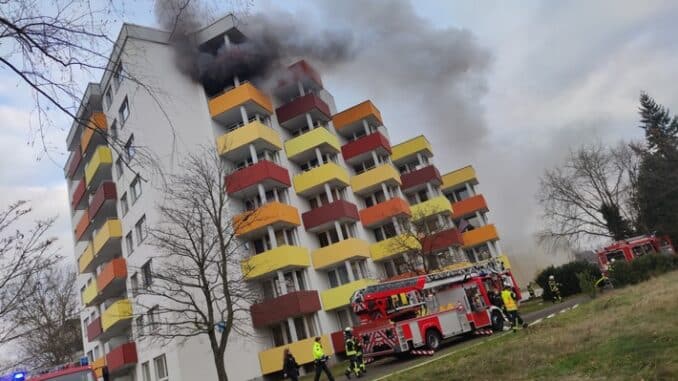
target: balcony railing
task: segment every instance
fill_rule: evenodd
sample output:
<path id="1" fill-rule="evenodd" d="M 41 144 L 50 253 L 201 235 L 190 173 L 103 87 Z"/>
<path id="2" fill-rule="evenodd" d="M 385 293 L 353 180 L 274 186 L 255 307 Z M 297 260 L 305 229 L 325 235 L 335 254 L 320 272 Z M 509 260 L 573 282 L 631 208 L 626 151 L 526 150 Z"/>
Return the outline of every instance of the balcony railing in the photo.
<path id="1" fill-rule="evenodd" d="M 432 148 L 425 136 L 421 135 L 393 146 L 391 158 L 394 163 L 397 163 L 413 156 L 418 153 L 422 153 L 426 156 L 432 156 Z"/>
<path id="2" fill-rule="evenodd" d="M 448 173 L 442 176 L 443 182 L 441 189 L 444 191 L 449 189 L 463 184 L 468 183 L 475 186 L 478 182 L 476 178 L 476 174 L 474 168 L 471 166 L 467 166 Z"/>
<path id="3" fill-rule="evenodd" d="M 138 361 L 136 346 L 135 342 L 129 342 L 117 346 L 110 351 L 106 356 L 107 367 L 111 375 L 117 375 L 135 366 Z"/>
<path id="4" fill-rule="evenodd" d="M 230 159 L 249 155 L 249 145 L 253 144 L 257 150 L 265 150 L 276 151 L 282 149 L 282 143 L 278 133 L 258 120 L 255 120 L 242 127 L 221 135 L 217 140 L 217 147 L 219 154 L 230 160 Z"/>
<path id="5" fill-rule="evenodd" d="M 298 211 L 294 206 L 278 202 L 270 202 L 252 211 L 248 211 L 235 216 L 233 220 L 236 234 L 242 237 L 257 232 L 269 226 L 280 228 L 298 226 L 302 223 L 301 222 Z"/>
<path id="6" fill-rule="evenodd" d="M 110 178 L 110 168 L 112 164 L 112 154 L 110 148 L 103 146 L 99 146 L 91 156 L 85 167 L 85 178 L 89 189 L 96 189 L 98 186 L 100 181 L 106 178 Z"/>
<path id="7" fill-rule="evenodd" d="M 342 146 L 342 155 L 347 162 L 351 162 L 351 160 L 367 154 L 371 155 L 371 151 L 375 151 L 378 155 L 383 154 L 391 155 L 392 150 L 389 141 L 381 132 L 375 132 L 373 133 L 359 138 Z"/>
<path id="8" fill-rule="evenodd" d="M 357 238 L 349 238 L 333 244 L 314 250 L 312 254 L 312 259 L 315 270 L 319 270 L 354 258 L 368 258 L 370 255 L 370 246 L 368 242 Z"/>
<path id="9" fill-rule="evenodd" d="M 128 325 L 133 315 L 131 302 L 127 299 L 123 299 L 115 302 L 108 307 L 104 312 L 101 317 L 103 331 L 106 332 L 110 330 L 114 330 L 121 325 Z"/>
<path id="10" fill-rule="evenodd" d="M 234 196 L 238 196 L 241 192 L 245 192 L 261 183 L 263 184 L 265 188 L 272 187 L 289 187 L 291 183 L 288 170 L 268 160 L 262 160 L 250 166 L 238 170 L 227 176 L 225 180 L 226 184 L 226 189 L 228 193 Z"/>
<path id="11" fill-rule="evenodd" d="M 296 193 L 303 196 L 307 196 L 322 190 L 324 184 L 329 184 L 331 188 L 340 187 L 344 187 L 348 186 L 350 181 L 348 172 L 341 166 L 333 162 L 329 162 L 320 166 L 299 174 L 293 178 L 293 182 Z"/>
<path id="12" fill-rule="evenodd" d="M 239 106 L 244 106 L 252 114 L 273 114 L 273 108 L 270 99 L 262 92 L 249 82 L 244 82 L 239 85 L 213 97 L 209 101 L 208 105 L 212 118 L 224 124 L 230 124 L 240 117 Z"/>
<path id="13" fill-rule="evenodd" d="M 312 130 L 301 135 L 288 140 L 284 144 L 287 155 L 289 159 L 294 161 L 301 156 L 307 159 L 308 154 L 317 147 L 321 149 L 324 152 L 339 153 L 341 146 L 337 137 L 325 128 L 320 127 Z"/>
<path id="14" fill-rule="evenodd" d="M 324 228 L 335 221 L 341 222 L 352 221 L 357 221 L 359 218 L 357 207 L 353 204 L 344 200 L 335 200 L 335 201 L 321 206 L 306 212 L 302 214 L 302 218 L 306 230 L 312 231 Z"/>
<path id="15" fill-rule="evenodd" d="M 470 248 L 481 244 L 490 241 L 494 241 L 499 239 L 497 231 L 494 225 L 490 224 L 488 225 L 482 226 L 469 231 L 464 232 L 462 236 L 464 244 L 464 248 Z"/>
<path id="16" fill-rule="evenodd" d="M 86 200 L 87 202 L 86 194 L 87 188 L 86 183 L 84 178 L 79 180 L 77 185 L 73 191 L 71 202 L 71 207 L 72 205 L 73 210 L 81 209 L 87 205 Z"/>
<path id="17" fill-rule="evenodd" d="M 452 209 L 450 201 L 444 196 L 438 196 L 411 206 L 410 208 L 412 212 L 412 220 L 420 220 L 427 217 L 438 214 L 444 213 L 452 215 Z"/>
<path id="18" fill-rule="evenodd" d="M 328 121 L 330 119 L 331 113 L 328 105 L 319 97 L 313 93 L 308 93 L 303 96 L 296 98 L 280 107 L 276 111 L 278 121 L 282 127 L 287 128 L 293 124 L 296 125 L 295 120 L 299 119 L 300 123 L 306 124 L 305 114 L 310 113 L 313 120 L 320 120 L 324 122 Z"/>
<path id="19" fill-rule="evenodd" d="M 334 127 L 338 132 L 346 137 L 351 135 L 353 131 L 358 128 L 363 128 L 362 121 L 365 120 L 370 125 L 375 127 L 383 125 L 383 122 L 379 110 L 368 100 L 335 114 L 332 118 Z"/>
<path id="20" fill-rule="evenodd" d="M 412 236 L 403 234 L 374 243 L 370 247 L 370 253 L 373 261 L 378 261 L 386 259 L 399 254 L 405 253 L 412 250 L 419 250 L 421 246 L 418 240 Z"/>
<path id="21" fill-rule="evenodd" d="M 103 331 L 101 324 L 101 319 L 102 318 L 98 317 L 89 323 L 86 329 L 87 329 L 87 337 L 89 342 L 93 341 L 99 337 Z"/>
<path id="22" fill-rule="evenodd" d="M 115 183 L 111 181 L 105 181 L 100 184 L 91 201 L 88 213 L 91 220 L 95 220 L 98 216 L 100 211 L 104 210 L 108 213 L 100 213 L 108 217 L 112 217 L 116 215 L 116 209 L 115 204 L 117 199 L 117 195 Z"/>
<path id="23" fill-rule="evenodd" d="M 360 217 L 363 225 L 368 228 L 375 226 L 394 217 L 402 215 L 411 215 L 410 205 L 404 200 L 398 197 L 395 197 L 391 199 L 366 208 L 360 211 Z"/>
<path id="24" fill-rule="evenodd" d="M 305 291 L 296 291 L 271 299 L 266 300 L 260 303 L 254 304 L 250 307 L 250 311 L 252 319 L 252 323 L 255 328 L 262 328 L 279 322 L 289 318 L 313 313 L 321 309 L 320 299 L 317 291 L 313 290 L 307 290 Z"/>
<path id="25" fill-rule="evenodd" d="M 435 186 L 439 186 L 442 182 L 441 176 L 437 168 L 433 165 L 428 165 L 418 169 L 401 175 L 402 186 L 402 190 L 405 191 L 413 188 L 425 186 L 427 182 Z"/>
<path id="26" fill-rule="evenodd" d="M 476 195 L 463 200 L 452 204 L 454 212 L 453 217 L 455 220 L 461 218 L 471 215 L 477 212 L 481 213 L 485 213 L 488 211 L 488 207 L 484 198 L 483 195 Z"/>
<path id="27" fill-rule="evenodd" d="M 351 187 L 355 194 L 363 194 L 368 193 L 378 187 L 383 183 L 390 185 L 401 185 L 400 175 L 396 169 L 390 164 L 383 164 L 364 172 L 351 178 Z"/>
<path id="28" fill-rule="evenodd" d="M 303 247 L 297 246 L 284 245 L 253 256 L 242 262 L 242 271 L 246 279 L 251 280 L 276 271 L 291 268 L 304 268 L 310 265 L 308 249 Z"/>

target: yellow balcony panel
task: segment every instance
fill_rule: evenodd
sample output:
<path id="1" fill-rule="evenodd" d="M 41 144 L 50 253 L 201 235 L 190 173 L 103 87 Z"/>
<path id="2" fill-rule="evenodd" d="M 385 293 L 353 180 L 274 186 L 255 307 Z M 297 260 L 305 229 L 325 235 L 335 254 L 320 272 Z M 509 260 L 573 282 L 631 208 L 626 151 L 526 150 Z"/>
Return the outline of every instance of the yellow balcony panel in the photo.
<path id="1" fill-rule="evenodd" d="M 350 238 L 345 240 L 344 240 L 316 250 L 312 252 L 312 259 L 313 265 L 316 270 L 324 268 L 346 260 L 358 257 L 368 258 L 370 256 L 369 243 L 363 240 L 355 238 Z"/>
<path id="2" fill-rule="evenodd" d="M 421 248 L 419 241 L 411 235 L 403 234 L 374 243 L 370 247 L 370 253 L 373 260 L 378 261 L 386 259 L 396 255 L 404 253 L 411 250 L 416 250 Z"/>
<path id="3" fill-rule="evenodd" d="M 448 173 L 442 176 L 443 183 L 441 187 L 442 190 L 446 190 L 466 183 L 470 183 L 474 185 L 478 184 L 475 171 L 471 165 L 464 167 Z"/>
<path id="4" fill-rule="evenodd" d="M 97 263 L 105 262 L 105 261 L 110 255 L 120 251 L 120 246 L 119 244 L 122 237 L 122 230 L 121 221 L 118 219 L 108 219 L 97 232 L 92 242 L 93 246 L 94 254 Z"/>
<path id="5" fill-rule="evenodd" d="M 227 159 L 249 153 L 249 144 L 253 144 L 258 151 L 265 149 L 275 151 L 282 149 L 282 143 L 278 133 L 261 122 L 261 121 L 255 120 L 243 126 L 228 132 L 217 138 L 217 147 L 219 154 L 223 156 Z"/>
<path id="6" fill-rule="evenodd" d="M 342 307 L 350 304 L 350 299 L 354 292 L 373 284 L 377 283 L 377 281 L 372 279 L 363 279 L 355 281 L 336 287 L 321 292 L 321 298 L 324 310 L 327 311 Z"/>
<path id="7" fill-rule="evenodd" d="M 339 153 L 341 149 L 340 143 L 336 135 L 333 134 L 325 128 L 319 127 L 294 138 L 287 140 L 284 145 L 288 158 L 294 161 L 306 161 L 315 156 L 314 148 L 318 147 L 323 152 L 329 152 Z"/>
<path id="8" fill-rule="evenodd" d="M 78 259 L 79 268 L 80 274 L 91 271 L 90 265 L 92 264 L 94 257 L 93 243 L 92 245 L 91 241 Z"/>
<path id="9" fill-rule="evenodd" d="M 278 202 L 270 202 L 252 211 L 248 211 L 240 214 L 234 217 L 233 221 L 237 235 L 243 238 L 251 234 L 256 233 L 269 226 L 276 228 L 299 226 L 301 222 L 298 211 L 294 206 Z"/>
<path id="10" fill-rule="evenodd" d="M 86 306 L 90 306 L 96 297 L 98 292 L 96 279 L 93 279 L 93 280 L 85 289 L 82 293 L 82 298 L 83 302 Z"/>
<path id="11" fill-rule="evenodd" d="M 283 355 L 284 349 L 288 348 L 298 364 L 303 365 L 311 363 L 314 361 L 312 350 L 315 337 L 309 338 L 259 352 L 259 357 L 261 372 L 265 375 L 281 371 L 283 365 L 281 360 Z M 334 353 L 331 339 L 329 335 L 322 335 L 321 342 L 326 355 L 331 355 Z"/>
<path id="12" fill-rule="evenodd" d="M 470 248 L 481 244 L 490 241 L 494 241 L 499 239 L 498 234 L 496 228 L 493 224 L 489 224 L 467 231 L 462 234 L 462 238 L 464 243 L 464 248 Z"/>
<path id="13" fill-rule="evenodd" d="M 269 98 L 265 94 L 250 83 L 246 82 L 210 99 L 208 103 L 208 107 L 212 118 L 222 123 L 227 124 L 231 123 L 235 120 L 242 120 L 240 113 L 239 106 L 243 106 L 248 110 L 248 115 L 257 113 L 266 114 L 273 114 L 273 109 L 272 104 Z"/>
<path id="14" fill-rule="evenodd" d="M 112 154 L 110 149 L 106 146 L 99 146 L 91 156 L 85 167 L 85 181 L 90 189 L 96 189 L 100 181 L 106 177 L 104 172 L 111 169 L 112 161 Z"/>
<path id="15" fill-rule="evenodd" d="M 368 193 L 376 188 L 380 187 L 381 183 L 387 183 L 387 185 L 401 185 L 400 173 L 390 164 L 383 164 L 373 168 L 351 178 L 351 187 L 355 194 L 363 194 Z"/>
<path id="16" fill-rule="evenodd" d="M 501 255 L 497 258 L 499 258 L 503 264 L 504 268 L 509 269 L 511 269 L 511 264 L 507 255 Z"/>
<path id="17" fill-rule="evenodd" d="M 97 379 L 102 378 L 103 376 L 103 369 L 106 365 L 106 358 L 107 357 L 103 356 L 97 359 L 96 359 L 91 363 L 91 367 L 94 371 L 96 375 Z"/>
<path id="18" fill-rule="evenodd" d="M 328 183 L 332 187 L 343 187 L 348 186 L 350 182 L 348 172 L 338 164 L 331 162 L 320 166 L 299 174 L 293 178 L 293 182 L 296 193 L 300 195 L 305 196 L 322 191 L 324 183 Z"/>
<path id="19" fill-rule="evenodd" d="M 256 255 L 242 262 L 242 269 L 246 279 L 251 280 L 276 271 L 289 268 L 301 268 L 308 267 L 310 263 L 309 253 L 307 248 L 297 246 L 283 245 Z"/>
<path id="20" fill-rule="evenodd" d="M 419 153 L 429 157 L 433 156 L 433 151 L 430 143 L 425 136 L 421 135 L 403 142 L 396 145 L 392 146 L 392 151 L 391 158 L 394 163 L 396 163 L 400 161 L 411 157 Z"/>
<path id="21" fill-rule="evenodd" d="M 103 112 L 93 112 L 88 121 L 87 126 L 83 131 L 81 137 L 81 152 L 84 154 L 87 150 L 92 139 L 96 134 L 100 134 L 105 133 L 107 127 L 107 123 L 105 115 Z M 101 141 L 102 139 L 96 139 Z"/>
<path id="22" fill-rule="evenodd" d="M 103 313 L 101 317 L 102 331 L 107 332 L 110 330 L 116 330 L 124 326 L 129 324 L 133 316 L 132 304 L 129 299 L 123 299 L 115 302 L 108 307 Z"/>
<path id="23" fill-rule="evenodd" d="M 415 205 L 413 205 L 410 207 L 412 214 L 412 219 L 416 221 L 436 214 L 445 213 L 452 214 L 452 207 L 450 201 L 444 196 L 438 196 Z"/>

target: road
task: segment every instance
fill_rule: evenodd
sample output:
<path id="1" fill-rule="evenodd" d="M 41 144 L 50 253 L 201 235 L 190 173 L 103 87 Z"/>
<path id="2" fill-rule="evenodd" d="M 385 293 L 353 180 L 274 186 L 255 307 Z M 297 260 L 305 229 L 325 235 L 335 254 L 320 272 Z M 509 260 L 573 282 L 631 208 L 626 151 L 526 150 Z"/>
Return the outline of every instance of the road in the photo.
<path id="1" fill-rule="evenodd" d="M 359 380 L 376 380 L 384 377 L 396 372 L 410 368 L 417 365 L 455 352 L 473 345 L 477 345 L 484 341 L 492 338 L 494 336 L 479 336 L 474 338 L 452 339 L 448 342 L 444 343 L 441 347 L 433 356 L 417 357 L 406 359 L 386 358 L 368 365 L 368 374 Z M 524 320 L 529 324 L 541 319 L 546 319 L 549 315 L 558 313 L 562 310 L 584 302 L 588 300 L 588 296 L 581 295 L 566 300 L 562 303 L 555 304 L 547 307 L 541 310 L 530 313 L 523 316 Z M 336 378 L 338 381 L 347 379 L 344 376 Z"/>

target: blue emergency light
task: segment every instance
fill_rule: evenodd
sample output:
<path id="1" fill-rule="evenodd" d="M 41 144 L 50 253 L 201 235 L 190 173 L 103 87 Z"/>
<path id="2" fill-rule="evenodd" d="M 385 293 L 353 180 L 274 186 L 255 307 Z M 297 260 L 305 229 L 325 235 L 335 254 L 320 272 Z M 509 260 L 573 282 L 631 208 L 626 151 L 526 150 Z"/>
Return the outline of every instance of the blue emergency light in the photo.
<path id="1" fill-rule="evenodd" d="M 13 375 L 12 379 L 15 381 L 24 381 L 26 376 L 26 373 L 24 372 L 15 372 Z"/>

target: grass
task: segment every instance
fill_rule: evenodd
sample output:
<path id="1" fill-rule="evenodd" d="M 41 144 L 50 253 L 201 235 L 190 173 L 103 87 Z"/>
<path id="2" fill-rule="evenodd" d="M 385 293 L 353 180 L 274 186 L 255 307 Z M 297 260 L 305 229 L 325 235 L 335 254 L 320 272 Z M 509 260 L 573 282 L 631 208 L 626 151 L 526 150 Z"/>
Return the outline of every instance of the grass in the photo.
<path id="1" fill-rule="evenodd" d="M 442 359 L 412 370 L 389 377 L 388 381 L 428 380 L 580 380 L 678 380 L 678 272 L 673 272 L 638 285 L 607 293 L 588 303 L 516 334 L 509 333 L 490 341 L 455 353 Z"/>
<path id="2" fill-rule="evenodd" d="M 522 302 L 521 301 L 519 310 L 522 315 L 541 310 L 549 307 L 555 305 L 550 301 L 543 301 L 541 297 L 536 298 L 528 301 Z M 582 295 L 580 294 L 572 295 L 562 299 L 565 300 Z"/>

